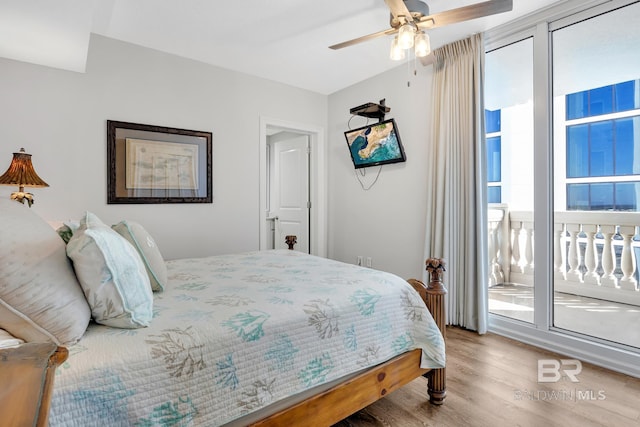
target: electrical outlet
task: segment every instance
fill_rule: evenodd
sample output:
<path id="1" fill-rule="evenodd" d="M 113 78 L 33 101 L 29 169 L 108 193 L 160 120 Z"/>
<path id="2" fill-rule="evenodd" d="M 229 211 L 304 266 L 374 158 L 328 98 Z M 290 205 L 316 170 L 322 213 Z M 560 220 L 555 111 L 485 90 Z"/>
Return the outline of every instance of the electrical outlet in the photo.
<path id="1" fill-rule="evenodd" d="M 362 266 L 363 264 L 363 256 L 357 256 L 357 264 L 358 266 Z"/>
<path id="2" fill-rule="evenodd" d="M 372 267 L 372 259 L 371 257 L 367 257 L 366 260 L 366 267 Z"/>

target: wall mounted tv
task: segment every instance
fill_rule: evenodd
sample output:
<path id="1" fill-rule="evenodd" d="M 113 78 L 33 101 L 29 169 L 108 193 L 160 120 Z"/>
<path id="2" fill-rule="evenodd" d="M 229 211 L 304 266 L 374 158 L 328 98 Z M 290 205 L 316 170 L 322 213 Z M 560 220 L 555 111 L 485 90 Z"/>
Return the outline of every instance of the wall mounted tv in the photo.
<path id="1" fill-rule="evenodd" d="M 356 129 L 350 130 L 344 132 L 353 163 L 356 168 L 361 168 L 392 163 L 402 162 L 406 161 L 406 158 L 396 123 L 394 119 L 389 119 L 384 121 L 364 126 Z"/>

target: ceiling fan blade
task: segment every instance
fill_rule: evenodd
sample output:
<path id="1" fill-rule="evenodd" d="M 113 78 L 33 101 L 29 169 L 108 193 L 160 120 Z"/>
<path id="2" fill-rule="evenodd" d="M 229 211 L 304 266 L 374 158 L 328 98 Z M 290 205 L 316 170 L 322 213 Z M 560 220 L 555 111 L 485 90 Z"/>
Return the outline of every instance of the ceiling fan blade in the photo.
<path id="1" fill-rule="evenodd" d="M 385 30 L 374 33 L 343 42 L 330 46 L 331 49 L 336 50 L 357 44 L 376 38 L 385 36 L 393 34 L 399 30 L 392 28 Z"/>
<path id="2" fill-rule="evenodd" d="M 434 14 L 420 18 L 417 24 L 419 27 L 428 29 L 441 27 L 451 24 L 501 13 L 511 11 L 513 7 L 513 0 L 491 0 Z"/>
<path id="3" fill-rule="evenodd" d="M 403 0 L 385 0 L 385 2 L 389 8 L 393 17 L 397 19 L 402 16 L 408 21 L 411 22 L 414 20 L 411 14 Z"/>

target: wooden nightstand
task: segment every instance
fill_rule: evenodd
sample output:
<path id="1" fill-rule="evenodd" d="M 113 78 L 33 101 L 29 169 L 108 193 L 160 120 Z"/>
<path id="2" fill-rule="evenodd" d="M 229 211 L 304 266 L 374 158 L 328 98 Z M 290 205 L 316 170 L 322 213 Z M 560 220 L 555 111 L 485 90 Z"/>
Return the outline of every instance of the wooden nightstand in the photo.
<path id="1" fill-rule="evenodd" d="M 0 350 L 0 412 L 3 426 L 47 426 L 51 395 L 56 367 L 65 361 L 68 356 L 68 350 L 51 343 L 27 343 L 18 347 Z"/>

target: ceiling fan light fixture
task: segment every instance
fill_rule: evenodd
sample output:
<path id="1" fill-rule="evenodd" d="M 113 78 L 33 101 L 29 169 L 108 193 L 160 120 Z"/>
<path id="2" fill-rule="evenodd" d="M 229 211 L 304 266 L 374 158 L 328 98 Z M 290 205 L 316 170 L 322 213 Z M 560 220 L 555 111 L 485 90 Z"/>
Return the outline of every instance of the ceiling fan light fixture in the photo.
<path id="1" fill-rule="evenodd" d="M 401 60 L 405 58 L 405 51 L 404 49 L 400 47 L 398 40 L 398 36 L 395 36 L 392 41 L 390 53 L 390 59 L 393 60 Z"/>
<path id="2" fill-rule="evenodd" d="M 406 23 L 400 27 L 398 33 L 398 43 L 402 49 L 408 49 L 412 48 L 414 44 L 414 40 L 416 29 L 411 23 Z"/>
<path id="3" fill-rule="evenodd" d="M 431 50 L 430 40 L 429 36 L 422 31 L 415 36 L 415 57 L 425 57 L 430 54 Z"/>
<path id="4" fill-rule="evenodd" d="M 447 10 L 431 15 L 426 0 L 384 0 L 390 11 L 389 28 L 381 31 L 329 46 L 330 48 L 335 50 L 361 43 L 375 38 L 384 37 L 395 34 L 390 53 L 391 59 L 396 60 L 404 59 L 408 50 L 413 48 L 416 57 L 424 58 L 431 54 L 430 38 L 424 31 L 453 24 L 481 18 L 503 13 L 513 10 L 513 0 L 476 0 L 472 4 Z M 422 64 L 427 65 L 433 62 L 422 59 Z M 468 0 L 463 3 L 473 2 Z"/>

